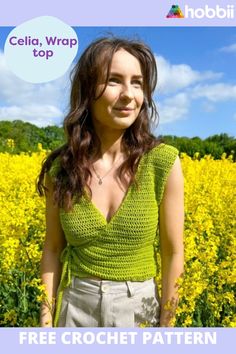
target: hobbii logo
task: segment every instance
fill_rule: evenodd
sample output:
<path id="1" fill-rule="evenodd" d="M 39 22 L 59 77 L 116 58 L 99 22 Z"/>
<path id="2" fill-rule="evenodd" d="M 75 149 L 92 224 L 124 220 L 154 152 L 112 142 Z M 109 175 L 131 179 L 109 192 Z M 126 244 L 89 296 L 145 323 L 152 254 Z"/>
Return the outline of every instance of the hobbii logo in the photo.
<path id="1" fill-rule="evenodd" d="M 185 5 L 184 16 L 186 18 L 194 18 L 201 19 L 205 17 L 210 18 L 208 19 L 216 18 L 223 19 L 225 18 L 230 19 L 234 19 L 234 5 L 227 5 L 227 6 L 223 8 L 218 5 L 215 6 L 215 8 L 210 7 L 206 4 L 204 8 L 194 8 L 190 7 L 187 5 Z"/>

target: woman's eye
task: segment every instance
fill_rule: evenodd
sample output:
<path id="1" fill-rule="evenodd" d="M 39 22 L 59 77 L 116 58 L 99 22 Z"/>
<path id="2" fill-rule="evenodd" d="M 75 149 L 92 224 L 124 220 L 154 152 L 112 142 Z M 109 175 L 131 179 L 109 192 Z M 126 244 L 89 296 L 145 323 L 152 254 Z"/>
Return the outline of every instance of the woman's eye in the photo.
<path id="1" fill-rule="evenodd" d="M 108 82 L 111 83 L 119 83 L 120 81 L 118 78 L 112 77 L 110 78 L 109 78 Z"/>
<path id="2" fill-rule="evenodd" d="M 138 80 L 134 80 L 133 83 L 133 85 L 138 87 L 142 87 L 143 85 L 142 81 Z"/>
<path id="3" fill-rule="evenodd" d="M 123 83 L 122 79 L 115 77 L 110 77 L 108 81 L 108 83 L 112 85 L 121 84 Z M 138 79 L 133 79 L 135 80 L 131 80 L 130 84 L 134 86 L 136 88 L 141 88 L 143 87 L 143 83 L 142 81 Z"/>

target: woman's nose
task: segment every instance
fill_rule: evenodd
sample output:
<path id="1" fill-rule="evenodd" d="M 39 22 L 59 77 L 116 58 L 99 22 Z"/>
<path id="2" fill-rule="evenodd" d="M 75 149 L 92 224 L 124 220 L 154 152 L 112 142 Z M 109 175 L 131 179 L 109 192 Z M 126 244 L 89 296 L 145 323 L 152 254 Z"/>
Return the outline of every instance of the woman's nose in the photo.
<path id="1" fill-rule="evenodd" d="M 132 86 L 128 85 L 124 85 L 121 90 L 120 97 L 124 99 L 133 99 L 134 97 L 133 89 Z"/>

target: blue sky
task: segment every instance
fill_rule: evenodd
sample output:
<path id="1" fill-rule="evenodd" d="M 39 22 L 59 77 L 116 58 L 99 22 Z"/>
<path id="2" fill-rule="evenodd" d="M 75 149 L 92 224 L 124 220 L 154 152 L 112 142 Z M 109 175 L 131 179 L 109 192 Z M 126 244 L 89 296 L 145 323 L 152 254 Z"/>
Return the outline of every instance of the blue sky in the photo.
<path id="1" fill-rule="evenodd" d="M 83 27 L 75 28 L 79 41 L 78 57 L 88 44 L 96 38 L 112 33 L 119 36 L 134 37 L 145 41 L 152 49 L 156 56 L 159 80 L 155 94 L 155 99 L 160 117 L 160 123 L 155 133 L 190 137 L 197 136 L 204 138 L 214 134 L 227 133 L 232 136 L 236 136 L 236 27 L 191 27 L 187 28 L 135 27 Z M 69 72 L 60 78 L 45 84 L 31 84 L 19 79 L 10 72 L 6 65 L 3 53 L 3 49 L 6 37 L 12 28 L 0 27 L 0 120 L 9 120 L 20 119 L 41 126 L 61 123 L 68 109 L 69 87 Z"/>

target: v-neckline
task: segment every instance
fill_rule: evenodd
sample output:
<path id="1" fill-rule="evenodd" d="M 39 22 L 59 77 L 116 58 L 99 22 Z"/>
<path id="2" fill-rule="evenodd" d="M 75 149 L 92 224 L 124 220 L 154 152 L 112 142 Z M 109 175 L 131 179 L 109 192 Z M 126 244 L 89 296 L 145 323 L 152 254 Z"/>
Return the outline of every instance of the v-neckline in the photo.
<path id="1" fill-rule="evenodd" d="M 131 190 L 133 187 L 133 183 L 131 183 L 126 192 L 126 193 L 123 198 L 119 206 L 115 212 L 108 221 L 101 211 L 94 203 L 92 200 L 88 199 L 87 200 L 89 204 L 98 215 L 103 223 L 107 226 L 111 224 L 113 221 L 116 216 L 117 218 L 117 216 L 122 209 L 124 205 L 125 205 L 128 198 Z"/>
<path id="2" fill-rule="evenodd" d="M 101 211 L 88 196 L 87 192 L 85 191 L 86 200 L 88 204 L 97 214 L 104 225 L 107 226 L 111 224 L 121 211 L 124 207 L 126 204 L 132 189 L 133 189 L 134 185 L 133 181 L 129 186 L 119 206 L 115 212 L 108 221 Z M 135 178 L 137 179 L 141 164 L 143 160 L 144 156 L 146 156 L 146 154 L 144 154 L 141 158 L 138 165 L 137 169 L 135 173 Z"/>

